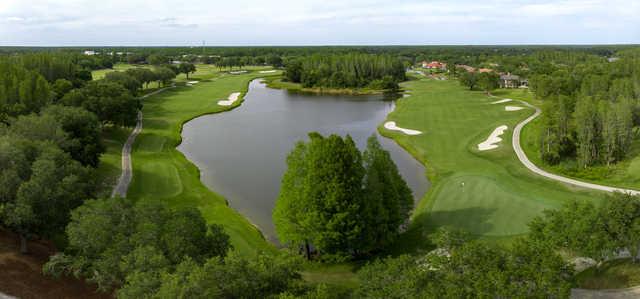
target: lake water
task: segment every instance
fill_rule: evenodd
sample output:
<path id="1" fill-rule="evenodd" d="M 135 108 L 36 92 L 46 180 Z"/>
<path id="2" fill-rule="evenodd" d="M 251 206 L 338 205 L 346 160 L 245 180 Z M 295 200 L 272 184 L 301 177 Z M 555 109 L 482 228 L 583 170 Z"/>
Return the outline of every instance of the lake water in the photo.
<path id="1" fill-rule="evenodd" d="M 268 88 L 257 79 L 250 83 L 248 92 L 242 105 L 231 111 L 199 117 L 185 124 L 182 133 L 183 141 L 178 149 L 201 170 L 201 179 L 204 184 L 227 199 L 232 207 L 244 215 L 259 228 L 269 240 L 276 241 L 275 231 L 271 216 L 279 191 L 281 178 L 286 168 L 285 158 L 298 140 L 307 140 L 309 132 L 316 131 L 324 135 L 333 134 L 350 135 L 361 150 L 365 147 L 367 138 L 376 132 L 376 128 L 394 108 L 394 101 L 384 101 L 382 96 L 309 95 Z M 379 142 L 389 152 L 412 191 L 416 199 L 422 198 L 429 185 L 423 166 L 393 141 L 378 135 Z"/>

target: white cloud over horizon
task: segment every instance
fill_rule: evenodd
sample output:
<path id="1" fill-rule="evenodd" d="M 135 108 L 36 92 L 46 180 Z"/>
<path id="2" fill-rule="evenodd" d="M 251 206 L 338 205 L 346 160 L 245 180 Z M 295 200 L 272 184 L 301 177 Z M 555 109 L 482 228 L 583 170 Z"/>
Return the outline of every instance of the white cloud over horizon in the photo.
<path id="1" fill-rule="evenodd" d="M 640 0 L 563 0 L 559 1 L 543 0 L 489 0 L 485 1 L 405 0 L 390 1 L 372 0 L 337 1 L 333 0 L 276 0 L 272 1 L 242 0 L 229 1 L 211 0 L 178 1 L 174 0 L 121 0 L 99 1 L 75 0 L 0 0 L 0 45 L 62 46 L 71 45 L 134 45 L 163 46 L 198 45 L 204 40 L 209 45 L 310 45 L 371 44 L 579 44 L 640 43 Z"/>

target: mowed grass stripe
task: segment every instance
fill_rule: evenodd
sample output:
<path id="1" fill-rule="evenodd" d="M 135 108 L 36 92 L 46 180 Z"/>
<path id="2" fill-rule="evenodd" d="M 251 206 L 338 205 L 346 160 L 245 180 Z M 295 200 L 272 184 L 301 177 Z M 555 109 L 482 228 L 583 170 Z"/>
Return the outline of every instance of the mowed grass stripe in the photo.
<path id="1" fill-rule="evenodd" d="M 425 133 L 417 136 L 409 136 L 379 128 L 381 133 L 394 139 L 427 166 L 427 174 L 432 183 L 432 187 L 415 209 L 410 229 L 404 238 L 410 238 L 399 244 L 414 244 L 418 246 L 428 246 L 425 235 L 439 226 L 450 226 L 462 228 L 480 237 L 501 238 L 527 233 L 527 223 L 545 209 L 557 208 L 568 199 L 589 200 L 598 200 L 602 194 L 597 192 L 572 188 L 538 176 L 530 172 L 520 164 L 511 145 L 511 136 L 514 126 L 533 112 L 530 108 L 513 112 L 505 111 L 504 107 L 514 103 L 490 104 L 495 100 L 480 92 L 466 90 L 454 81 L 423 80 L 406 82 L 403 87 L 412 91 L 410 97 L 399 100 L 395 111 L 388 116 L 388 120 L 395 121 L 401 127 L 419 130 Z M 494 129 L 502 125 L 508 126 L 497 149 L 479 152 L 477 145 L 488 137 Z"/>

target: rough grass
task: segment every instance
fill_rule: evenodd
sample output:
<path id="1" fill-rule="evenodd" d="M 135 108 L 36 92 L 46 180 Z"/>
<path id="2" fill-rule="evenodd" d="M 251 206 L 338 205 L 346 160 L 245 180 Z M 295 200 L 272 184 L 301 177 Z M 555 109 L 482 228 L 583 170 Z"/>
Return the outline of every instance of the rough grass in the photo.
<path id="1" fill-rule="evenodd" d="M 494 100 L 479 92 L 466 90 L 454 81 L 421 80 L 404 83 L 403 87 L 412 92 L 410 97 L 399 100 L 396 110 L 388 116 L 388 120 L 394 121 L 401 127 L 423 131 L 423 135 L 409 136 L 379 127 L 381 133 L 394 139 L 427 167 L 427 174 L 433 186 L 415 208 L 410 227 L 395 247 L 397 252 L 410 252 L 415 249 L 426 249 L 430 246 L 426 236 L 438 226 L 452 226 L 466 230 L 479 237 L 500 240 L 527 233 L 527 223 L 545 209 L 557 208 L 568 199 L 593 200 L 601 197 L 600 193 L 570 187 L 538 176 L 530 172 L 519 162 L 511 145 L 511 137 L 514 126 L 532 113 L 531 109 L 509 112 L 504 110 L 504 105 L 515 105 L 511 103 L 491 105 Z M 497 149 L 482 152 L 477 150 L 477 144 L 485 140 L 494 129 L 501 125 L 509 126 Z"/>
<path id="2" fill-rule="evenodd" d="M 234 248 L 243 254 L 250 255 L 260 251 L 271 251 L 275 248 L 265 240 L 257 229 L 244 217 L 228 206 L 225 199 L 207 188 L 200 182 L 198 169 L 175 148 L 181 141 L 181 131 L 183 123 L 200 115 L 225 111 L 240 105 L 240 100 L 231 107 L 218 106 L 216 101 L 227 98 L 231 92 L 246 92 L 248 81 L 257 76 L 256 72 L 240 75 L 231 75 L 220 73 L 213 69 L 208 69 L 199 75 L 207 78 L 207 82 L 201 82 L 191 87 L 184 86 L 171 89 L 143 100 L 143 130 L 136 140 L 132 151 L 133 177 L 127 196 L 134 200 L 149 200 L 166 202 L 173 207 L 198 207 L 208 222 L 221 224 L 230 236 Z M 103 157 L 103 164 L 115 165 L 115 159 Z M 104 165 L 103 168 L 108 169 L 110 165 Z"/>
<path id="3" fill-rule="evenodd" d="M 615 289 L 626 288 L 640 285 L 640 264 L 635 264 L 631 262 L 631 259 L 619 259 L 604 263 L 598 271 L 594 268 L 587 269 L 577 274 L 575 278 L 577 287 L 587 289 Z"/>
<path id="4" fill-rule="evenodd" d="M 108 126 L 103 129 L 102 140 L 106 148 L 105 153 L 100 158 L 100 163 L 96 172 L 96 178 L 99 183 L 98 190 L 98 197 L 109 197 L 121 173 L 121 155 L 122 147 L 131 131 L 131 128 L 124 128 L 113 126 Z"/>
<path id="5" fill-rule="evenodd" d="M 567 161 L 555 166 L 546 165 L 541 159 L 539 148 L 539 138 L 542 124 L 540 116 L 524 128 L 522 132 L 523 148 L 531 161 L 544 170 L 580 180 L 599 184 L 640 190 L 640 136 L 636 136 L 629 153 L 628 158 L 614 165 L 609 166 L 605 165 L 590 167 L 586 169 L 578 166 L 575 161 Z M 506 89 L 493 93 L 502 97 L 523 100 L 531 103 L 541 108 L 542 102 L 534 99 L 532 94 L 528 90 L 516 89 Z"/>

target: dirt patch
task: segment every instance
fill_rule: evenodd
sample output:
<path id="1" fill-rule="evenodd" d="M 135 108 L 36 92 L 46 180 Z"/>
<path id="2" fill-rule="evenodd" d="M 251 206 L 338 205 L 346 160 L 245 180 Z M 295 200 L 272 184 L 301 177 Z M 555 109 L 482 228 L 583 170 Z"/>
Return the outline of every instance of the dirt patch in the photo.
<path id="1" fill-rule="evenodd" d="M 28 245 L 30 253 L 25 255 L 19 253 L 19 239 L 17 235 L 0 228 L 0 292 L 23 299 L 38 298 L 113 298 L 111 294 L 98 293 L 95 286 L 70 277 L 66 277 L 58 279 L 42 274 L 42 266 L 55 251 L 55 248 L 52 243 L 45 241 L 30 241 Z"/>

